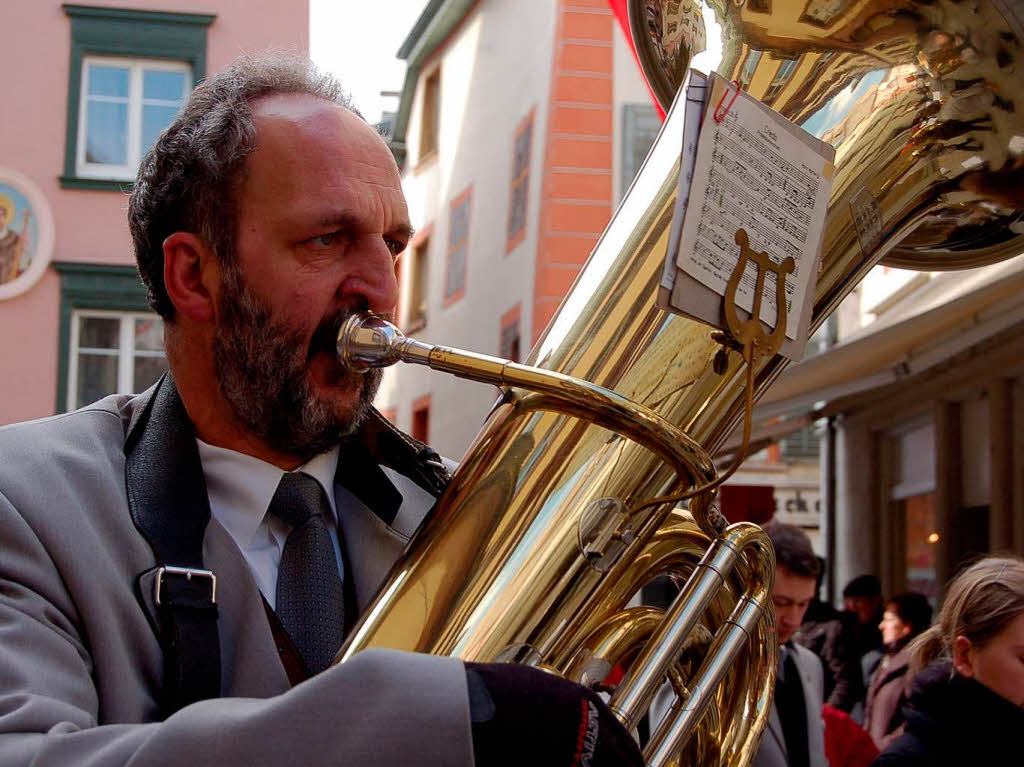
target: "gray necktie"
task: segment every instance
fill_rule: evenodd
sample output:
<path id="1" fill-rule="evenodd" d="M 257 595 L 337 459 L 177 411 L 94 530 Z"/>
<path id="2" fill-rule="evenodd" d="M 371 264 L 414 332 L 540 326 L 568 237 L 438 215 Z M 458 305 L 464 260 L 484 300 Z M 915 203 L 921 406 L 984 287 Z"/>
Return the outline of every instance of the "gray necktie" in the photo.
<path id="1" fill-rule="evenodd" d="M 320 483 L 302 471 L 284 474 L 267 510 L 293 528 L 286 540 L 279 567 L 276 591 L 276 612 L 283 626 L 295 644 L 311 674 L 319 673 L 332 661 L 344 638 L 344 596 L 342 579 L 339 575 L 335 552 L 324 517 L 330 510 L 329 501 Z"/>

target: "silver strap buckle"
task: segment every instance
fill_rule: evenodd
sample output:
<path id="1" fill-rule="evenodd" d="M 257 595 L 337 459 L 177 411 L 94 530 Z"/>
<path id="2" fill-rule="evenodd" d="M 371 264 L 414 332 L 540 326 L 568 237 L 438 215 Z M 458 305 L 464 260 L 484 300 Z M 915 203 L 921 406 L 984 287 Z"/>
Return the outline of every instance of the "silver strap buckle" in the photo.
<path id="1" fill-rule="evenodd" d="M 154 591 L 154 599 L 157 606 L 162 605 L 161 595 L 164 579 L 170 577 L 184 577 L 188 582 L 195 578 L 207 579 L 210 584 L 210 604 L 216 604 L 216 586 L 217 578 L 213 571 L 205 569 L 170 566 L 162 566 L 157 570 Z"/>

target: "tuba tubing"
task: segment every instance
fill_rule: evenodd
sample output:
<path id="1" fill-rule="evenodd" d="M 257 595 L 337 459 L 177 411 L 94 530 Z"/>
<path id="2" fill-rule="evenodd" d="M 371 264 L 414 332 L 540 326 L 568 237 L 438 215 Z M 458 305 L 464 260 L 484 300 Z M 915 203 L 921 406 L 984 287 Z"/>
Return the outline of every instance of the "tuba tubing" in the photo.
<path id="1" fill-rule="evenodd" d="M 712 510 L 713 486 L 693 496 L 685 510 L 666 500 L 713 485 L 713 457 L 746 409 L 744 362 L 732 351 L 721 366 L 712 363 L 720 348 L 708 326 L 655 308 L 676 194 L 682 126 L 670 114 L 647 159 L 582 270 L 523 366 L 404 339 L 385 354 L 500 385 L 503 392 L 445 491 L 342 649 L 341 660 L 374 646 L 454 656 L 465 660 L 524 662 L 599 688 L 617 664 L 627 669 L 610 702 L 622 721 L 634 722 L 667 676 L 680 696 L 644 751 L 649 764 L 744 765 L 752 760 L 769 711 L 778 656 L 769 593 L 774 562 L 757 526 L 742 523 L 723 529 Z M 722 75 L 838 147 L 811 323 L 813 332 L 878 262 L 930 270 L 978 267 L 1024 251 L 1024 171 L 1019 136 L 1023 135 L 1022 14 L 1004 0 L 907 2 L 808 3 L 803 0 L 736 3 L 710 2 L 722 32 Z M 688 0 L 628 0 L 640 64 L 666 107 L 693 53 L 692 21 L 701 19 L 702 7 Z M 681 594 L 660 619 L 656 609 L 627 606 L 644 584 L 662 575 L 683 584 Z M 777 356 L 754 363 L 754 390 L 760 397 L 788 363 Z M 592 412 L 580 405 L 583 393 L 600 405 Z"/>

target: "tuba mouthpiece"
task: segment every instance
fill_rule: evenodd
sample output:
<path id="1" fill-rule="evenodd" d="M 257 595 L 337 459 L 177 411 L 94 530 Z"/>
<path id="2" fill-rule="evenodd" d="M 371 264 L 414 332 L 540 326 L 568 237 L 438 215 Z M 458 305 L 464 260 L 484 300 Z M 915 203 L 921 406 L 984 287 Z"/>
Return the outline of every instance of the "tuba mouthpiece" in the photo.
<path id="1" fill-rule="evenodd" d="M 370 369 L 389 366 L 400 360 L 402 343 L 407 340 L 404 334 L 393 324 L 377 315 L 368 313 L 352 315 L 344 322 L 339 330 L 336 348 L 339 359 L 346 366 L 355 372 L 366 372 Z"/>

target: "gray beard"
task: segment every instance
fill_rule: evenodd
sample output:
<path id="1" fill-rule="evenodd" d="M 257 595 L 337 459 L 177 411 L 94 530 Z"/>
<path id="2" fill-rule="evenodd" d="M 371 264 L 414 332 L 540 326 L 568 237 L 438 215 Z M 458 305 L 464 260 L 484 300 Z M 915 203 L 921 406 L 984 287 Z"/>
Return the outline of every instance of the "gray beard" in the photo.
<path id="1" fill-rule="evenodd" d="M 354 411 L 347 408 L 342 412 L 332 403 L 314 395 L 307 373 L 307 344 L 302 333 L 274 319 L 266 305 L 249 290 L 237 268 L 231 265 L 223 269 L 224 281 L 219 303 L 222 320 L 216 330 L 213 343 L 215 368 L 222 394 L 238 418 L 270 448 L 308 459 L 331 448 L 356 430 L 369 412 L 382 376 L 381 370 L 347 374 L 344 385 L 359 388 L 359 397 Z M 321 324 L 311 344 L 328 334 L 333 338 L 341 324 L 354 311 L 341 310 Z"/>

